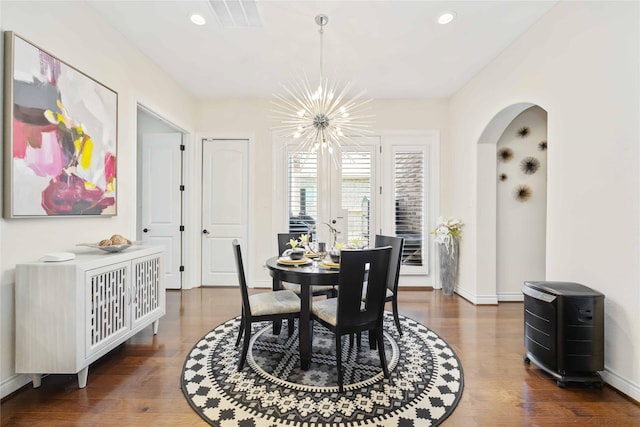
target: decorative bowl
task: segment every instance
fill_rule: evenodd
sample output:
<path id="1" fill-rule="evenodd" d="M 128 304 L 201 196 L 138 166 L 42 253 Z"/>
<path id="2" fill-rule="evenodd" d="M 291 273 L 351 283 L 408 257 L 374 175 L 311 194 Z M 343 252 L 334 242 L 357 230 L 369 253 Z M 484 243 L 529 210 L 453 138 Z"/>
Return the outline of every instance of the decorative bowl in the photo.
<path id="1" fill-rule="evenodd" d="M 134 244 L 136 244 L 136 242 L 132 242 L 132 244 L 113 245 L 103 246 L 98 245 L 100 244 L 94 243 L 81 243 L 76 245 L 79 246 L 85 246 L 93 248 L 102 250 L 102 251 L 114 253 L 120 252 L 128 248 Z"/>
<path id="2" fill-rule="evenodd" d="M 298 260 L 302 259 L 305 253 L 303 250 L 292 250 L 289 254 L 290 259 L 294 260 Z"/>

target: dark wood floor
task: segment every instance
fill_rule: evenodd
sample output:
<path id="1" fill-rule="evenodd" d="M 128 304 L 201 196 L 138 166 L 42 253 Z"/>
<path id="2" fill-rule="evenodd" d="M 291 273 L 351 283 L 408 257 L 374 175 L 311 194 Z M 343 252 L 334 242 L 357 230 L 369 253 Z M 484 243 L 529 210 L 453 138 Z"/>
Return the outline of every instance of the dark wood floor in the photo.
<path id="1" fill-rule="evenodd" d="M 219 324 L 240 313 L 239 290 L 203 288 L 184 291 L 169 291 L 167 297 L 167 315 L 160 320 L 159 335 L 153 336 L 150 326 L 90 367 L 87 388 L 77 389 L 76 375 L 51 375 L 43 379 L 41 388 L 35 390 L 29 385 L 3 400 L 0 407 L 2 426 L 149 426 L 181 426 L 206 425 L 185 401 L 180 386 L 180 373 L 187 353 L 198 339 Z M 503 303 L 497 306 L 475 306 L 457 296 L 445 297 L 438 291 L 401 291 L 399 302 L 401 314 L 422 322 L 442 337 L 454 348 L 462 362 L 465 385 L 460 403 L 444 426 L 565 426 L 569 425 L 640 426 L 640 406 L 608 387 L 599 390 L 580 387 L 561 389 L 543 371 L 523 363 L 522 303 Z"/>

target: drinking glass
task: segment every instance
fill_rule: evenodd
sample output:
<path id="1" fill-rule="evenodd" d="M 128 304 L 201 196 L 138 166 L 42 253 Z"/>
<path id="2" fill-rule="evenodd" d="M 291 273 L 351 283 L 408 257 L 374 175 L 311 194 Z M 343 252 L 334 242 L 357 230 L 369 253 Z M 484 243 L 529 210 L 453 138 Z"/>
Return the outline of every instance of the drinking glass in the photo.
<path id="1" fill-rule="evenodd" d="M 319 242 L 317 243 L 318 247 L 317 248 L 318 259 L 321 263 L 325 258 L 327 253 L 326 252 L 326 243 L 324 242 Z"/>

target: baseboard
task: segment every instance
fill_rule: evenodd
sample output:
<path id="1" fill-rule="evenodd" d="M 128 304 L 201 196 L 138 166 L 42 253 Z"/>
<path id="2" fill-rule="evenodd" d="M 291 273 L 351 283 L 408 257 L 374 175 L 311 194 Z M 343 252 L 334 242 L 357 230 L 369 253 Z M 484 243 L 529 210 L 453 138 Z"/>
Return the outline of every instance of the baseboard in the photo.
<path id="1" fill-rule="evenodd" d="M 497 300 L 503 302 L 523 302 L 524 300 L 524 296 L 522 292 L 518 292 L 512 293 L 506 292 L 504 293 L 498 293 L 497 296 Z"/>
<path id="2" fill-rule="evenodd" d="M 273 285 L 271 280 L 256 280 L 254 281 L 253 282 L 253 286 L 249 286 L 251 287 L 256 288 L 272 288 Z"/>
<path id="3" fill-rule="evenodd" d="M 467 300 L 475 305 L 498 305 L 498 299 L 496 295 L 480 295 L 482 296 L 475 295 L 462 288 L 459 285 L 456 289 L 456 293 Z"/>
<path id="4" fill-rule="evenodd" d="M 434 288 L 431 286 L 399 286 L 397 291 L 410 291 L 408 292 L 417 291 L 434 291 Z"/>
<path id="5" fill-rule="evenodd" d="M 0 385 L 0 399 L 3 399 L 12 393 L 18 390 L 22 387 L 31 382 L 31 376 L 24 374 L 15 374 L 15 375 L 4 381 Z"/>
<path id="6" fill-rule="evenodd" d="M 609 385 L 627 396 L 632 399 L 637 403 L 640 403 L 640 385 L 632 383 L 632 382 L 605 368 L 605 370 L 601 372 L 602 379 Z"/>

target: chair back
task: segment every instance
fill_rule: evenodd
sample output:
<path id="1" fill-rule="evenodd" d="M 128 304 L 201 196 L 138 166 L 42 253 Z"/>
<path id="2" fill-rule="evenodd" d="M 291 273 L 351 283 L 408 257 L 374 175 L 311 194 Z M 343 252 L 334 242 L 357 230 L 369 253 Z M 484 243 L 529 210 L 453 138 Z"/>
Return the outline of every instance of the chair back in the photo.
<path id="1" fill-rule="evenodd" d="M 391 250 L 391 247 L 360 250 L 341 250 L 337 318 L 336 329 L 343 334 L 370 329 L 382 322 L 382 318 Z M 362 300 L 363 288 L 366 288 L 366 299 Z"/>
<path id="2" fill-rule="evenodd" d="M 301 235 L 306 233 L 301 233 L 278 233 L 277 237 L 278 239 L 278 256 L 282 255 L 284 251 L 292 248 L 287 245 L 291 239 L 298 239 Z M 309 241 L 311 241 L 311 236 L 309 236 Z"/>
<path id="3" fill-rule="evenodd" d="M 387 287 L 396 296 L 399 279 L 404 243 L 404 238 L 380 235 L 375 235 L 375 247 L 380 247 L 391 246 L 391 251 L 388 276 Z"/>
<path id="4" fill-rule="evenodd" d="M 233 248 L 234 252 L 237 272 L 240 288 L 242 299 L 243 309 L 243 313 L 250 317 L 251 314 L 249 300 L 248 289 L 245 275 L 244 270 L 242 257 L 240 244 L 238 242 L 235 238 L 232 243 Z"/>

